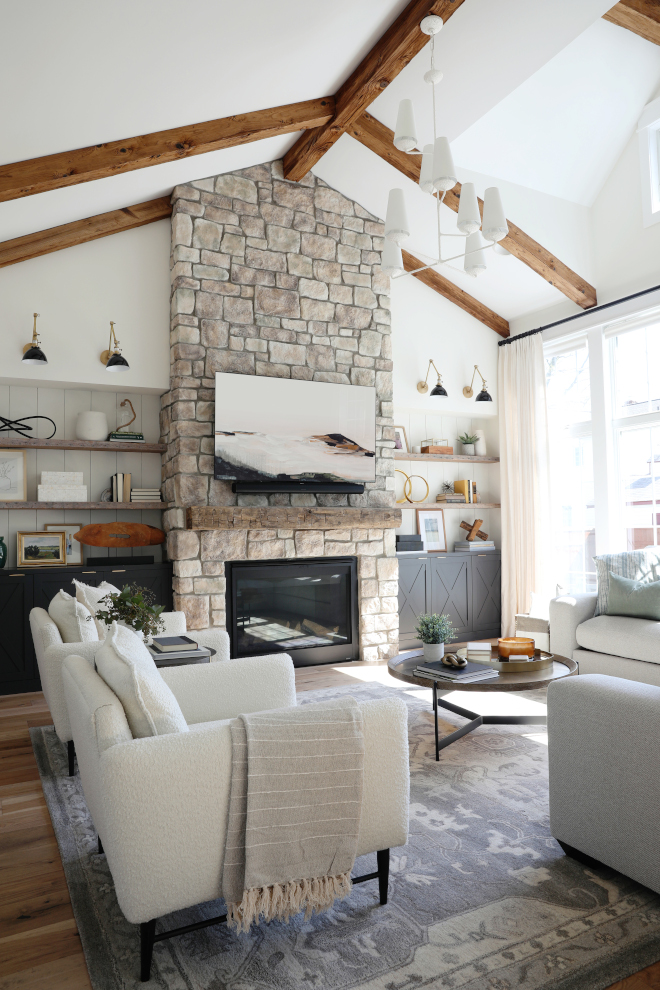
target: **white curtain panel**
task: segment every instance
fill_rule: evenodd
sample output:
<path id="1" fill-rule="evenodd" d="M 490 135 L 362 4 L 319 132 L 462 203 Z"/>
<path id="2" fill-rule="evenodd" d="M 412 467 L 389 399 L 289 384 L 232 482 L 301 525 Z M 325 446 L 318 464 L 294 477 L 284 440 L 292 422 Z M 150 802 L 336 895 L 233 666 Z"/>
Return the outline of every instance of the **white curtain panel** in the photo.
<path id="1" fill-rule="evenodd" d="M 500 347 L 498 364 L 499 418 L 502 497 L 502 635 L 507 636 L 515 635 L 515 614 L 529 612 L 532 592 L 549 598 L 550 580 L 547 552 L 549 541 L 548 442 L 547 435 L 546 393 L 542 335 L 538 333 Z"/>

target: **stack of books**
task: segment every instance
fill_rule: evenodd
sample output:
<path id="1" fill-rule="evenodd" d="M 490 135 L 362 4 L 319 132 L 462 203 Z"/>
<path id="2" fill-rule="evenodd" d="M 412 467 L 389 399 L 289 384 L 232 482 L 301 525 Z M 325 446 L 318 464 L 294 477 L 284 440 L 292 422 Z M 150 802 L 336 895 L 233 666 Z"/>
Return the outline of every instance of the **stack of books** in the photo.
<path id="1" fill-rule="evenodd" d="M 143 433 L 139 432 L 123 432 L 119 430 L 110 433 L 107 438 L 108 441 L 141 443 L 145 442 Z"/>
<path id="2" fill-rule="evenodd" d="M 159 488 L 151 488 L 137 489 L 133 488 L 130 492 L 130 502 L 146 502 L 161 501 L 161 493 Z"/>
<path id="3" fill-rule="evenodd" d="M 396 552 L 398 553 L 423 552 L 424 549 L 422 541 L 421 535 L 413 535 L 403 534 L 401 535 L 396 535 Z"/>
<path id="4" fill-rule="evenodd" d="M 177 665 L 183 662 L 192 663 L 210 662 L 211 650 L 204 647 L 200 647 L 198 643 L 186 636 L 164 636 L 160 637 L 154 637 L 152 643 L 147 646 L 151 653 L 157 666 Z"/>
<path id="5" fill-rule="evenodd" d="M 465 540 L 455 541 L 454 546 L 454 552 L 475 552 L 492 551 L 496 549 L 494 542 L 495 541 L 476 539 L 472 541 Z"/>
<path id="6" fill-rule="evenodd" d="M 131 502 L 131 473 L 120 473 L 118 472 L 111 477 L 112 502 Z"/>
<path id="7" fill-rule="evenodd" d="M 466 500 L 465 495 L 462 493 L 453 492 L 455 493 L 441 493 L 436 496 L 436 502 L 440 503 L 455 504 L 465 504 Z"/>
<path id="8" fill-rule="evenodd" d="M 478 641 L 476 642 L 467 642 L 467 659 L 479 662 L 490 661 L 491 657 L 491 643 Z"/>
<path id="9" fill-rule="evenodd" d="M 415 669 L 415 673 L 422 677 L 463 683 L 477 681 L 498 676 L 498 672 L 492 669 L 485 668 L 481 665 L 468 662 L 464 668 L 456 668 L 445 666 L 440 660 L 419 664 Z"/>

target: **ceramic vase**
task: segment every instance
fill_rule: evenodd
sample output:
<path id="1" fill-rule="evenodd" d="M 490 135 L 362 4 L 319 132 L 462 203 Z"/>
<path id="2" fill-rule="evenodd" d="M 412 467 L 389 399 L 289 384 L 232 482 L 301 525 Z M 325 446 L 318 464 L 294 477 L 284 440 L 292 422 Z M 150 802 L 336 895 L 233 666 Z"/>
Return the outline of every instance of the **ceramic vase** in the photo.
<path id="1" fill-rule="evenodd" d="M 463 453 L 469 456 L 474 456 L 475 452 L 475 444 L 463 444 Z"/>
<path id="2" fill-rule="evenodd" d="M 442 659 L 444 655 L 444 643 L 423 643 L 423 651 L 424 659 L 428 661 L 437 661 Z"/>
<path id="3" fill-rule="evenodd" d="M 7 547 L 4 541 L 4 537 L 0 535 L 0 569 L 4 568 L 7 558 Z"/>
<path id="4" fill-rule="evenodd" d="M 97 411 L 83 411 L 78 414 L 76 422 L 76 439 L 92 441 L 106 440 L 108 435 L 108 423 L 105 413 Z"/>
<path id="5" fill-rule="evenodd" d="M 475 454 L 479 456 L 487 456 L 487 450 L 485 438 L 483 430 L 475 430 L 474 432 L 478 439 L 475 445 Z"/>

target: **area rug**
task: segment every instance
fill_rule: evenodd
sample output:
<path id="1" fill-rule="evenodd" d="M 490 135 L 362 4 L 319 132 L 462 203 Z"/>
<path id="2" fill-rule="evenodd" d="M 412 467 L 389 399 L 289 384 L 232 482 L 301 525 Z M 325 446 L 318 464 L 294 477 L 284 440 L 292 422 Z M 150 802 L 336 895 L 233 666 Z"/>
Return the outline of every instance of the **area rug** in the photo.
<path id="1" fill-rule="evenodd" d="M 258 926 L 249 934 L 236 935 L 221 924 L 156 944 L 151 982 L 139 984 L 139 930 L 125 921 L 119 908 L 105 856 L 97 853 L 97 838 L 77 777 L 66 777 L 66 754 L 51 728 L 31 729 L 32 740 L 94 990 L 136 990 L 141 986 L 175 990 L 512 990 L 600 990 L 660 959 L 660 897 L 610 869 L 590 869 L 565 856 L 548 831 L 547 748 L 534 739 L 534 727 L 484 726 L 442 751 L 439 764 L 433 758 L 433 721 L 427 700 L 390 687 L 360 684 L 354 687 L 305 692 L 299 696 L 301 704 L 350 694 L 360 700 L 396 694 L 409 705 L 411 768 L 411 815 L 409 844 L 392 852 L 389 904 L 380 907 L 376 882 L 356 886 L 350 896 L 323 915 Z M 158 927 L 171 928 L 223 913 L 223 902 L 214 902 L 163 918 Z M 375 870 L 375 855 L 357 861 L 357 874 Z M 450 715 L 441 725 L 447 733 L 462 721 Z"/>

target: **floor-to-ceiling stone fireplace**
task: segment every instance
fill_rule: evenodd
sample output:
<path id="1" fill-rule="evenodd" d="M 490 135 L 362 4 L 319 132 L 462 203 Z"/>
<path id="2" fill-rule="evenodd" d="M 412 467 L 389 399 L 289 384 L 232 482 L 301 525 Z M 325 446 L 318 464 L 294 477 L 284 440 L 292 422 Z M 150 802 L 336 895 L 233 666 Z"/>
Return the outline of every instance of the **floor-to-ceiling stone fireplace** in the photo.
<path id="1" fill-rule="evenodd" d="M 171 276 L 171 386 L 162 399 L 162 439 L 168 446 L 163 468 L 168 555 L 174 563 L 175 608 L 185 611 L 190 629 L 225 625 L 225 560 L 352 556 L 357 558 L 360 653 L 365 660 L 382 659 L 398 652 L 397 578 L 393 529 L 401 523 L 394 497 L 392 374 L 388 280 L 380 269 L 383 225 L 365 210 L 310 174 L 300 184 L 284 181 L 279 161 L 177 187 L 173 193 Z M 375 386 L 377 399 L 376 481 L 366 485 L 364 495 L 312 494 L 234 495 L 230 483 L 213 479 L 214 373 L 219 372 Z"/>

